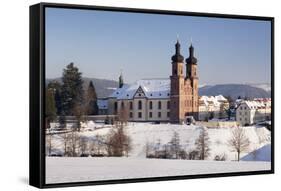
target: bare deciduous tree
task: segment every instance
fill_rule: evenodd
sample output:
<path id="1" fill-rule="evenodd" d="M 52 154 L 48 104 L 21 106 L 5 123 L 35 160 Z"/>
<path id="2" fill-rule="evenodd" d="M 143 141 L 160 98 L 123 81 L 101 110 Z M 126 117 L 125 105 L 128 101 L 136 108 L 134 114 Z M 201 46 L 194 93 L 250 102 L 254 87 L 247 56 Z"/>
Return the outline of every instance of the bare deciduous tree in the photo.
<path id="1" fill-rule="evenodd" d="M 70 154 L 69 149 L 70 151 L 70 143 L 71 137 L 69 133 L 66 132 L 62 134 L 61 137 L 63 145 L 64 152 L 64 156 L 69 156 Z"/>
<path id="2" fill-rule="evenodd" d="M 46 140 L 48 153 L 48 156 L 50 156 L 52 152 L 53 147 L 52 143 L 53 139 L 53 135 L 50 131 L 46 136 Z"/>
<path id="3" fill-rule="evenodd" d="M 190 150 L 188 153 L 188 159 L 191 160 L 196 160 L 200 157 L 198 157 L 199 154 L 197 150 Z"/>
<path id="4" fill-rule="evenodd" d="M 89 149 L 92 156 L 104 156 L 104 152 L 106 144 L 105 143 L 104 137 L 98 134 L 97 134 L 93 140 L 92 140 L 90 145 L 89 146 L 90 148 Z"/>
<path id="5" fill-rule="evenodd" d="M 151 155 L 152 149 L 151 143 L 147 141 L 145 147 L 146 154 L 146 158 L 152 158 L 152 153 Z"/>
<path id="6" fill-rule="evenodd" d="M 78 132 L 74 131 L 71 131 L 69 139 L 70 139 L 69 141 L 70 143 L 69 148 L 69 152 L 70 156 L 76 157 L 78 155 L 78 151 L 76 150 L 79 148 L 80 134 L 79 136 Z"/>
<path id="7" fill-rule="evenodd" d="M 203 128 L 200 133 L 198 138 L 195 142 L 197 152 L 198 150 L 199 158 L 200 160 L 204 160 L 208 157 L 210 153 L 210 149 L 209 145 L 210 143 L 208 133 L 206 129 L 207 128 Z"/>
<path id="8" fill-rule="evenodd" d="M 223 154 L 219 154 L 215 155 L 214 160 L 217 161 L 225 161 L 227 158 L 227 156 L 224 152 Z"/>
<path id="9" fill-rule="evenodd" d="M 171 146 L 171 155 L 174 156 L 172 157 L 177 159 L 179 158 L 179 154 L 181 150 L 180 139 L 179 135 L 175 130 L 174 133 L 170 142 L 169 142 Z"/>
<path id="10" fill-rule="evenodd" d="M 80 156 L 85 156 L 89 154 L 85 153 L 88 151 L 88 141 L 87 137 L 80 137 L 79 144 Z"/>
<path id="11" fill-rule="evenodd" d="M 122 102 L 121 105 L 121 107 L 118 112 L 118 122 L 121 123 L 122 126 L 127 124 L 128 120 L 128 109 L 127 104 L 126 106 L 124 102 Z"/>
<path id="12" fill-rule="evenodd" d="M 131 139 L 126 133 L 122 124 L 123 123 L 116 123 L 115 128 L 112 129 L 109 133 L 107 137 L 106 146 L 107 144 L 107 151 L 109 156 L 122 156 L 125 154 L 127 157 L 128 155 L 128 154 L 131 149 Z"/>
<path id="13" fill-rule="evenodd" d="M 80 123 L 84 121 L 85 121 L 85 106 L 82 104 L 78 102 L 76 103 L 75 104 L 75 105 L 73 109 L 73 113 L 75 116 L 77 121 L 76 128 L 77 131 L 80 131 L 81 127 L 81 124 Z"/>
<path id="14" fill-rule="evenodd" d="M 232 136 L 230 140 L 228 141 L 228 145 L 235 151 L 236 151 L 238 155 L 237 160 L 240 161 L 240 153 L 247 151 L 249 147 L 250 142 L 245 133 L 244 129 L 241 127 L 236 127 L 232 132 Z"/>

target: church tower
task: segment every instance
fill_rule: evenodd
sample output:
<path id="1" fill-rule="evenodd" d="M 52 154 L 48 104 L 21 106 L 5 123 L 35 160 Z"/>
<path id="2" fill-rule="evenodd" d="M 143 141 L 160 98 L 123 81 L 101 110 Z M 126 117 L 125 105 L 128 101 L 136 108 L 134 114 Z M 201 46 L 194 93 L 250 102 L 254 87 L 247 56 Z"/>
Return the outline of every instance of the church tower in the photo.
<path id="1" fill-rule="evenodd" d="M 182 102 L 183 104 L 182 96 L 181 96 L 184 92 L 184 83 L 185 79 L 184 74 L 184 58 L 180 53 L 180 44 L 178 40 L 177 39 L 177 43 L 175 45 L 175 55 L 172 56 L 172 74 L 170 77 L 170 105 L 170 122 L 173 123 L 179 123 L 184 120 L 184 113 L 183 113 L 181 108 L 183 107 Z"/>
<path id="2" fill-rule="evenodd" d="M 192 116 L 196 119 L 198 119 L 199 105 L 198 85 L 198 81 L 197 66 L 197 60 L 194 56 L 194 48 L 191 43 L 189 50 L 189 56 L 186 60 L 186 78 L 190 80 L 191 90 L 191 97 L 190 95 L 191 101 L 191 107 L 187 115 Z"/>
<path id="3" fill-rule="evenodd" d="M 184 59 L 180 52 L 180 44 L 177 40 L 175 47 L 176 50 L 175 55 L 172 56 L 172 74 L 170 77 L 170 123 L 181 123 L 185 121 L 188 116 L 192 116 L 196 119 L 198 119 L 198 110 L 199 112 L 198 104 L 199 100 L 198 95 L 198 83 L 197 64 L 197 60 L 194 56 L 194 48 L 191 43 L 189 50 L 189 56 L 186 60 L 186 71 L 184 75 Z"/>
<path id="4" fill-rule="evenodd" d="M 122 88 L 124 84 L 124 82 L 122 72 L 121 73 L 119 77 L 119 88 Z"/>

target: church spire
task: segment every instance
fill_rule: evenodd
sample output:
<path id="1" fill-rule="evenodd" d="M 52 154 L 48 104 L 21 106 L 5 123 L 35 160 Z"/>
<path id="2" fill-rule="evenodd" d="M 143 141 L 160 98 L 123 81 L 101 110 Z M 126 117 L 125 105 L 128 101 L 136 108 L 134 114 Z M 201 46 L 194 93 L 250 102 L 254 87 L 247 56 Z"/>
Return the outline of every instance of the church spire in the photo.
<path id="1" fill-rule="evenodd" d="M 180 44 L 177 36 L 177 41 L 175 45 L 175 55 L 172 56 L 172 61 L 175 62 L 183 62 L 184 58 L 180 53 Z"/>
<path id="2" fill-rule="evenodd" d="M 186 60 L 186 63 L 189 64 L 196 64 L 197 62 L 197 58 L 194 57 L 194 48 L 192 44 L 192 42 L 189 48 L 189 56 Z"/>
<path id="3" fill-rule="evenodd" d="M 124 84 L 123 76 L 122 73 L 122 69 L 119 77 L 119 88 L 122 88 Z"/>

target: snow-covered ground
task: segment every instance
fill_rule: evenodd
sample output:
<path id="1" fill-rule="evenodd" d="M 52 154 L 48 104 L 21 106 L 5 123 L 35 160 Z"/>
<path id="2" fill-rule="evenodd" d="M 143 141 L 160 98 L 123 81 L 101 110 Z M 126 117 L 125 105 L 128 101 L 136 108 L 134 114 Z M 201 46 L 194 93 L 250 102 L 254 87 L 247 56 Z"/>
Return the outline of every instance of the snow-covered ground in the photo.
<path id="1" fill-rule="evenodd" d="M 192 151 L 195 147 L 194 143 L 203 127 L 192 125 L 159 124 L 143 123 L 129 123 L 125 129 L 132 140 L 132 150 L 129 154 L 129 158 L 123 157 L 103 157 L 99 158 L 91 157 L 46 157 L 46 183 L 71 182 L 122 179 L 152 177 L 202 174 L 266 170 L 270 170 L 271 160 L 270 156 L 271 132 L 264 127 L 258 127 L 254 126 L 244 127 L 246 136 L 250 139 L 250 146 L 247 152 L 241 154 L 241 162 L 232 161 L 237 160 L 237 156 L 236 152 L 232 150 L 227 143 L 231 136 L 233 128 L 206 128 L 210 138 L 210 156 L 204 161 L 161 159 L 146 159 L 146 143 L 154 144 L 158 143 L 165 144 L 169 142 L 176 131 L 179 135 L 180 139 L 180 143 L 187 152 Z M 84 128 L 79 134 L 90 139 L 95 139 L 96 134 L 102 136 L 107 134 L 111 129 L 110 125 L 97 124 L 91 122 L 83 124 Z M 52 139 L 52 144 L 55 152 L 59 153 L 63 151 L 63 147 L 61 134 L 55 134 Z M 227 161 L 214 161 L 215 155 L 225 155 Z"/>
<path id="2" fill-rule="evenodd" d="M 134 158 L 130 157 L 126 158 L 110 157 L 101 158 L 85 157 L 46 157 L 46 184 L 56 183 L 71 182 L 94 181 L 103 180 L 126 179 L 139 178 L 154 177 L 173 176 L 218 173 L 251 171 L 270 170 L 270 162 L 249 162 L 219 161 L 205 161 L 183 160 L 161 159 L 156 159 Z"/>
<path id="3" fill-rule="evenodd" d="M 196 148 L 195 147 L 194 143 L 203 127 L 192 125 L 161 124 L 141 123 L 129 123 L 126 128 L 127 134 L 131 137 L 132 141 L 132 150 L 129 154 L 130 157 L 138 157 L 145 158 L 146 152 L 146 143 L 155 144 L 160 142 L 162 144 L 167 144 L 171 139 L 175 131 L 179 134 L 180 139 L 180 143 L 185 151 L 190 151 Z M 232 132 L 233 128 L 230 127 L 226 128 L 206 128 L 210 138 L 210 155 L 207 160 L 213 160 L 216 155 L 226 155 L 226 160 L 237 160 L 237 153 L 229 148 L 228 141 L 231 137 Z M 250 142 L 250 146 L 247 152 L 241 154 L 241 158 L 251 152 L 271 143 L 271 132 L 264 127 L 248 126 L 250 127 L 244 127 L 246 136 L 248 137 Z M 90 139 L 94 139 L 96 135 L 106 135 L 109 131 L 111 126 L 109 125 L 96 124 L 92 122 L 87 123 L 82 125 L 86 128 L 80 132 L 81 136 L 87 137 Z M 61 141 L 60 134 L 55 136 L 53 143 L 56 151 L 62 151 L 62 145 Z M 268 154 L 260 152 L 259 154 Z"/>

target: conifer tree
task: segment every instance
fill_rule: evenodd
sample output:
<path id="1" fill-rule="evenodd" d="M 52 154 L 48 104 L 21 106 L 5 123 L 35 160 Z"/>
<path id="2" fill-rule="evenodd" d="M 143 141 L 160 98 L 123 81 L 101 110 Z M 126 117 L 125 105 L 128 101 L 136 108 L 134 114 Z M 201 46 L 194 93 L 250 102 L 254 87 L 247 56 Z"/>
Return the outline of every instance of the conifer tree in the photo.
<path id="1" fill-rule="evenodd" d="M 178 132 L 174 131 L 174 133 L 170 142 L 171 148 L 171 153 L 173 156 L 174 157 L 177 159 L 179 158 L 179 154 L 181 149 L 180 142 L 180 138 Z"/>
<path id="2" fill-rule="evenodd" d="M 87 115 L 97 115 L 98 113 L 97 96 L 95 89 L 95 88 L 92 81 L 90 81 L 87 91 L 86 100 L 86 109 Z"/>
<path id="3" fill-rule="evenodd" d="M 64 113 L 65 112 L 61 112 L 60 116 L 59 117 L 59 124 L 60 128 L 64 129 L 65 127 L 66 129 L 66 119 Z"/>
<path id="4" fill-rule="evenodd" d="M 73 63 L 69 63 L 71 64 L 67 65 L 63 72 L 62 82 L 63 82 L 61 95 L 62 93 L 62 107 L 65 115 L 74 115 L 74 110 L 77 105 L 82 105 L 83 103 L 83 85 L 82 74 L 77 67 L 75 67 Z"/>
<path id="5" fill-rule="evenodd" d="M 55 104 L 57 112 L 57 116 L 58 115 L 60 116 L 62 112 L 62 101 L 61 96 L 62 86 L 60 82 L 56 81 L 51 81 L 48 85 L 48 89 L 50 89 L 50 88 L 54 90 L 54 94 Z"/>
<path id="6" fill-rule="evenodd" d="M 198 139 L 195 141 L 196 149 L 199 154 L 199 159 L 201 160 L 205 160 L 210 154 L 210 149 L 209 144 L 210 146 L 209 136 L 206 128 L 203 128 L 200 133 Z"/>
<path id="7" fill-rule="evenodd" d="M 45 114 L 46 120 L 46 128 L 50 128 L 50 123 L 56 119 L 56 111 L 57 113 L 56 109 L 54 95 L 54 90 L 50 88 L 51 89 L 46 89 L 46 104 L 45 102 L 46 108 L 45 107 L 46 111 Z"/>

